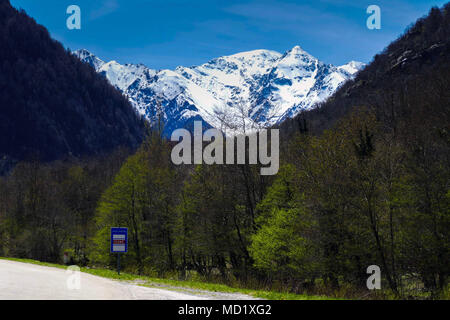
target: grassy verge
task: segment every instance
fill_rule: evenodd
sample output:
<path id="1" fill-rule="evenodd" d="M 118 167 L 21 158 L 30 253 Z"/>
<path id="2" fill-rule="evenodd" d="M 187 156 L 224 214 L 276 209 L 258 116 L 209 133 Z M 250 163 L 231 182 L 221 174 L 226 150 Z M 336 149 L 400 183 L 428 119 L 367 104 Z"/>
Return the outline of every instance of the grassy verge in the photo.
<path id="1" fill-rule="evenodd" d="M 196 281 L 182 281 L 170 279 L 163 279 L 137 275 L 126 273 L 121 273 L 119 276 L 116 271 L 107 269 L 83 267 L 82 266 L 81 271 L 93 275 L 111 279 L 128 281 L 139 280 L 142 285 L 152 287 L 160 287 L 164 286 L 170 289 L 184 288 L 202 290 L 214 292 L 235 293 L 247 294 L 254 297 L 272 300 L 334 300 L 334 298 L 323 296 L 314 296 L 275 292 L 273 291 L 255 290 L 231 287 L 223 284 L 219 284 Z M 39 265 L 64 269 L 68 266 L 28 259 L 8 258 L 0 257 L 0 259 Z"/>

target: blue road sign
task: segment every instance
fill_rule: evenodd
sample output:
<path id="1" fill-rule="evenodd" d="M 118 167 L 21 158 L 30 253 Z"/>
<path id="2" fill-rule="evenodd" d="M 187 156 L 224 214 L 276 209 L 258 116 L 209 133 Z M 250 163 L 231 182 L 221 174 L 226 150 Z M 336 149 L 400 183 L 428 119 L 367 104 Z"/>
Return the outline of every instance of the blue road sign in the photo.
<path id="1" fill-rule="evenodd" d="M 111 252 L 114 253 L 126 253 L 128 250 L 128 228 L 120 228 L 115 227 L 111 228 Z"/>

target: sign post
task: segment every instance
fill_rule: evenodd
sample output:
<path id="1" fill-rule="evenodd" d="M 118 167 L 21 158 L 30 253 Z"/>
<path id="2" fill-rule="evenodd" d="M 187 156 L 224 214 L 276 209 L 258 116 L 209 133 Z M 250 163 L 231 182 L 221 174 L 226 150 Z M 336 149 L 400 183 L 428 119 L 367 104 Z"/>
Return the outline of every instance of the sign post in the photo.
<path id="1" fill-rule="evenodd" d="M 124 228 L 115 227 L 111 228 L 111 253 L 117 253 L 117 271 L 120 276 L 120 253 L 127 253 L 128 249 L 128 228 Z"/>

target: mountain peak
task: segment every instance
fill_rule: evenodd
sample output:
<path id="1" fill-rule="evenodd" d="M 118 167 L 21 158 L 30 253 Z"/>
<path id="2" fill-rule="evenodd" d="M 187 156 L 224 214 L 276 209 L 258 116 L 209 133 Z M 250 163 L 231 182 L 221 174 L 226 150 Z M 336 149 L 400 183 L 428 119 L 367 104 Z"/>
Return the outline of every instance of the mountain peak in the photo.
<path id="1" fill-rule="evenodd" d="M 78 56 L 82 56 L 85 57 L 89 56 L 93 56 L 93 54 L 89 51 L 86 49 L 80 49 L 75 51 L 74 50 L 74 54 Z"/>
<path id="2" fill-rule="evenodd" d="M 254 50 L 237 53 L 229 56 L 227 57 L 236 58 L 240 58 L 249 59 L 257 57 L 268 58 L 274 58 L 272 57 L 278 58 L 282 55 L 281 54 L 275 51 L 264 49 L 256 49 L 258 50 Z"/>
<path id="3" fill-rule="evenodd" d="M 73 54 L 79 58 L 81 60 L 91 65 L 95 70 L 99 70 L 105 63 L 104 61 L 100 59 L 95 55 L 86 49 L 81 49 L 73 52 Z"/>
<path id="4" fill-rule="evenodd" d="M 286 52 L 288 53 L 286 54 L 291 55 L 310 55 L 309 53 L 304 50 L 303 49 L 301 46 L 297 45 L 290 50 Z"/>
<path id="5" fill-rule="evenodd" d="M 294 46 L 291 50 L 291 52 L 304 52 L 304 50 L 298 45 Z"/>
<path id="6" fill-rule="evenodd" d="M 274 51 L 262 49 L 243 52 L 214 59 L 202 65 L 190 67 L 179 66 L 174 70 L 163 70 L 157 71 L 135 65 L 121 65 L 114 61 L 106 63 L 97 70 L 126 95 L 137 109 L 151 121 L 157 112 L 159 102 L 164 107 L 167 131 L 184 126 L 194 119 L 203 119 L 208 125 L 225 130 L 241 130 L 243 112 L 244 112 L 246 131 L 250 131 L 256 127 L 267 127 L 279 123 L 288 117 L 292 117 L 302 110 L 313 108 L 316 103 L 324 101 L 328 97 L 345 81 L 352 78 L 360 63 L 352 61 L 347 65 L 339 67 L 327 66 L 305 51 L 300 46 L 296 46 L 284 54 Z M 93 57 L 88 55 L 88 60 Z"/>

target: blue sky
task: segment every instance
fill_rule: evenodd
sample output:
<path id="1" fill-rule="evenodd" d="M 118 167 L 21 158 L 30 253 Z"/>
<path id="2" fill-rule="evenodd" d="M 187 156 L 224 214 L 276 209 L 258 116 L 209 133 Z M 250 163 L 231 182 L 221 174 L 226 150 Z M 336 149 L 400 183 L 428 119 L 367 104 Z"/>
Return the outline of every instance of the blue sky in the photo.
<path id="1" fill-rule="evenodd" d="M 53 37 L 72 50 L 86 48 L 105 60 L 115 60 L 121 63 L 143 63 L 153 69 L 174 68 L 179 65 L 190 66 L 204 63 L 215 57 L 256 49 L 271 49 L 282 53 L 297 45 L 325 62 L 340 65 L 352 60 L 367 62 L 403 32 L 406 27 L 428 12 L 432 6 L 441 6 L 449 0 L 381 0 L 308 0 L 304 1 L 284 0 L 259 0 L 255 1 L 243 0 L 98 0 L 10 0 L 15 7 L 22 8 L 38 22 L 48 28 Z M 68 30 L 66 26 L 66 8 L 73 3 L 81 7 L 82 30 Z M 381 8 L 381 30 L 369 30 L 366 26 L 367 15 L 366 8 L 373 3 Z"/>

